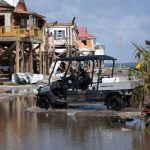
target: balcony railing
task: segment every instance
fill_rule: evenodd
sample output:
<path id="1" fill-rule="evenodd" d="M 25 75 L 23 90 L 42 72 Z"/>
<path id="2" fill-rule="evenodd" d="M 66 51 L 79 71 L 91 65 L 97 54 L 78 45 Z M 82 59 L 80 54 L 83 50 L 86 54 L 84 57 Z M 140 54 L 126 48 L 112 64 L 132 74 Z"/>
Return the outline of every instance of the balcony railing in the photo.
<path id="1" fill-rule="evenodd" d="M 0 35 L 1 39 L 3 37 L 14 37 L 19 38 L 23 37 L 21 38 L 26 37 L 32 37 L 34 39 L 38 40 L 42 40 L 43 38 L 43 31 L 41 29 L 34 27 L 28 30 L 25 28 L 21 28 L 18 26 L 1 26 L 0 29 Z"/>

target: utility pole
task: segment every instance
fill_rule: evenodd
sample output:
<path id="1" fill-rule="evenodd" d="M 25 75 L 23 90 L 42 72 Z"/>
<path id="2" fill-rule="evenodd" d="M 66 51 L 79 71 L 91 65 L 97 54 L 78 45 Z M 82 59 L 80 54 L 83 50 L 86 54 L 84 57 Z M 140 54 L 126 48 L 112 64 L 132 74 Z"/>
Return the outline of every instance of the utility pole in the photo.
<path id="1" fill-rule="evenodd" d="M 120 35 L 120 70 L 122 67 L 122 37 Z"/>

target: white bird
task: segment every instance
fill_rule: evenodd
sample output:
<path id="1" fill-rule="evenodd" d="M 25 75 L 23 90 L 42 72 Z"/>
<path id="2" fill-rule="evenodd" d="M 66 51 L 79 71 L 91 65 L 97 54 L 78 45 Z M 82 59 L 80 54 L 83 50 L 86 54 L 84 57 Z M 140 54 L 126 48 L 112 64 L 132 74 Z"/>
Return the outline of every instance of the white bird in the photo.
<path id="1" fill-rule="evenodd" d="M 71 111 L 66 113 L 68 114 L 66 115 L 70 116 L 74 116 L 76 112 L 77 111 Z"/>
<path id="2" fill-rule="evenodd" d="M 130 131 L 132 129 L 126 128 L 122 128 L 122 130 L 121 128 L 122 132 Z"/>
<path id="3" fill-rule="evenodd" d="M 72 120 L 76 122 L 77 121 L 75 115 L 76 111 L 69 111 L 68 113 L 67 111 L 67 116 L 69 116 Z"/>

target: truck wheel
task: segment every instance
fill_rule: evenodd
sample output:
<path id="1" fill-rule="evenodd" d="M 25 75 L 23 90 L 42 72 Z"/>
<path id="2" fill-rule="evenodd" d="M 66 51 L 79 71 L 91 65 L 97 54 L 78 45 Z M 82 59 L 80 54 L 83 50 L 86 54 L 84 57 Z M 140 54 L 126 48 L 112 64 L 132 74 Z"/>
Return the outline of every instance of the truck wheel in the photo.
<path id="1" fill-rule="evenodd" d="M 107 100 L 106 106 L 107 104 L 107 109 L 111 109 L 116 111 L 120 111 L 122 109 L 122 105 L 120 97 L 116 95 L 111 95 L 113 96 L 110 96 Z"/>
<path id="2" fill-rule="evenodd" d="M 124 104 L 125 107 L 131 107 L 131 102 L 130 104 L 131 100 L 131 96 L 126 96 L 126 98 Z"/>
<path id="3" fill-rule="evenodd" d="M 37 99 L 36 106 L 41 108 L 44 109 L 48 109 L 49 107 L 49 102 L 47 98 L 45 97 L 40 97 Z"/>

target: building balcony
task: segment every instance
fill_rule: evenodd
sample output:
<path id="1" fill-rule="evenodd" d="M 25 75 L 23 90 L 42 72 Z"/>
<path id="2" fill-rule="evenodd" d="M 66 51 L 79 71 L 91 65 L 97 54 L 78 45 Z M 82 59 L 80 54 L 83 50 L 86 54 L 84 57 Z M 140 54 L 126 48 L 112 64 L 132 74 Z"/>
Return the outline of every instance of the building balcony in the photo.
<path id="1" fill-rule="evenodd" d="M 21 28 L 18 26 L 1 26 L 0 29 L 0 38 L 5 38 L 3 39 L 8 38 L 19 38 L 17 39 L 24 38 L 31 38 L 37 40 L 43 40 L 43 30 L 40 29 L 35 27 L 31 28 L 28 30 L 25 28 Z"/>

